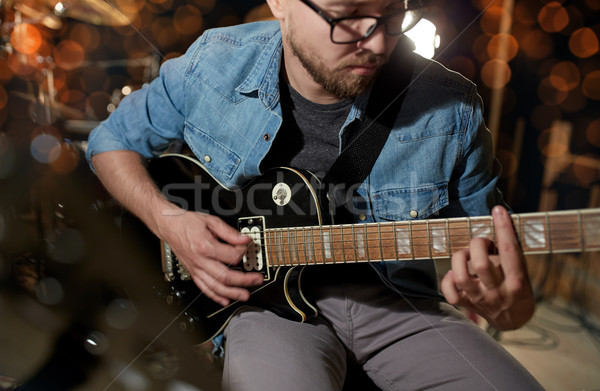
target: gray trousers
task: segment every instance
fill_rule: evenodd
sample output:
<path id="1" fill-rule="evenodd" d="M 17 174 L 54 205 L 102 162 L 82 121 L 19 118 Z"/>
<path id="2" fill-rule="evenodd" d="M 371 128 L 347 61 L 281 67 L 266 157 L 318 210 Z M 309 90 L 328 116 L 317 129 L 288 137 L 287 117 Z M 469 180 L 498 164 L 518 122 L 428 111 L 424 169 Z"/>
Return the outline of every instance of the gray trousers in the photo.
<path id="1" fill-rule="evenodd" d="M 482 330 L 451 305 L 436 300 L 403 298 L 379 281 L 369 279 L 365 282 L 343 281 L 315 286 L 309 291 L 321 315 L 305 323 L 288 321 L 260 308 L 249 308 L 236 314 L 225 329 L 225 357 L 223 377 L 223 389 L 232 391 L 309 390 L 341 390 L 345 379 L 348 360 L 357 363 L 381 390 L 539 390 L 543 389 L 527 371 L 507 352 Z"/>

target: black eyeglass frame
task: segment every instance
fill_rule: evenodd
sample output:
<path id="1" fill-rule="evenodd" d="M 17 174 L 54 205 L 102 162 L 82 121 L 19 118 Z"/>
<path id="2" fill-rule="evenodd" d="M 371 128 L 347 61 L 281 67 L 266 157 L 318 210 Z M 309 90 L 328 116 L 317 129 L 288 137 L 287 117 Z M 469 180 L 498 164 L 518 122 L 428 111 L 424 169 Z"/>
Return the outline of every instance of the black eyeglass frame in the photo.
<path id="1" fill-rule="evenodd" d="M 406 0 L 400 1 L 405 4 L 405 8 L 391 15 L 378 16 L 366 15 L 359 15 L 346 17 L 334 18 L 330 17 L 325 11 L 320 8 L 310 0 L 300 0 L 325 20 L 331 26 L 330 38 L 333 43 L 340 44 L 348 44 L 355 43 L 368 38 L 381 25 L 385 27 L 386 34 L 394 36 L 403 34 L 411 29 L 421 20 L 422 16 L 421 14 L 406 28 L 397 33 L 390 33 L 388 30 L 388 26 L 387 22 L 390 18 L 395 17 L 402 12 L 406 13 L 408 11 L 422 11 L 424 7 L 422 0 Z M 334 28 L 341 22 L 345 20 L 362 19 L 364 18 L 370 18 L 376 20 L 376 23 L 371 26 L 363 36 L 354 40 L 341 42 L 336 42 L 333 37 Z"/>

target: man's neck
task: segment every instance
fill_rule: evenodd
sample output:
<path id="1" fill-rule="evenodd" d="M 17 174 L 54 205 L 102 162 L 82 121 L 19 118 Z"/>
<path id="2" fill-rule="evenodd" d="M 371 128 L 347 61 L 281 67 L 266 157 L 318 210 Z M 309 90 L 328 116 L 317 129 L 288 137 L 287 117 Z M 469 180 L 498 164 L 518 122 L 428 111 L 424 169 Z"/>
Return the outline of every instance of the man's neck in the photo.
<path id="1" fill-rule="evenodd" d="M 316 82 L 300 62 L 297 57 L 285 50 L 284 49 L 281 73 L 281 77 L 296 91 L 305 98 L 315 103 L 322 104 L 329 104 L 341 101 L 338 97 L 326 91 L 321 85 Z"/>

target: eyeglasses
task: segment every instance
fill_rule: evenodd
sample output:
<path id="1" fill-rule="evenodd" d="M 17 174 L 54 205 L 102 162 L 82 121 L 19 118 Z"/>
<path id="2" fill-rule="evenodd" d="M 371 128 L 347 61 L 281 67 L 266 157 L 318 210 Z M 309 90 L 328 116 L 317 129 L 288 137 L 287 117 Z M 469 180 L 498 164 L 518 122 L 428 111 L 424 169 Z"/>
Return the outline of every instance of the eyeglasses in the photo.
<path id="1" fill-rule="evenodd" d="M 389 14 L 379 17 L 375 16 L 363 15 L 336 18 L 332 18 L 310 0 L 300 0 L 304 3 L 324 19 L 331 27 L 330 37 L 332 42 L 338 44 L 345 44 L 354 43 L 368 38 L 376 30 L 378 26 L 383 25 L 387 34 L 395 36 L 402 34 L 414 27 L 422 17 L 422 0 L 403 0 L 395 3 L 396 7 Z"/>

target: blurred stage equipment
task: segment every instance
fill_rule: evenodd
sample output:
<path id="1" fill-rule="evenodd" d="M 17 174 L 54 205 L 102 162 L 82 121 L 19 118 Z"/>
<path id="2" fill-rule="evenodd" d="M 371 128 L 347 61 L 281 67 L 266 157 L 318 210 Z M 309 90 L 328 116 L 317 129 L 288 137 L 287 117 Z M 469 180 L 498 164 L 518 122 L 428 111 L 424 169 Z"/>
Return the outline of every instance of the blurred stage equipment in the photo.
<path id="1" fill-rule="evenodd" d="M 10 0 L 5 2 L 5 7 L 11 7 L 25 15 L 44 24 L 46 27 L 57 29 L 61 27 L 61 23 L 60 18 L 65 17 L 97 25 L 114 26 L 124 26 L 130 23 L 130 17 L 133 15 L 128 15 L 114 5 L 103 0 L 67 0 L 63 1 L 55 0 Z"/>

